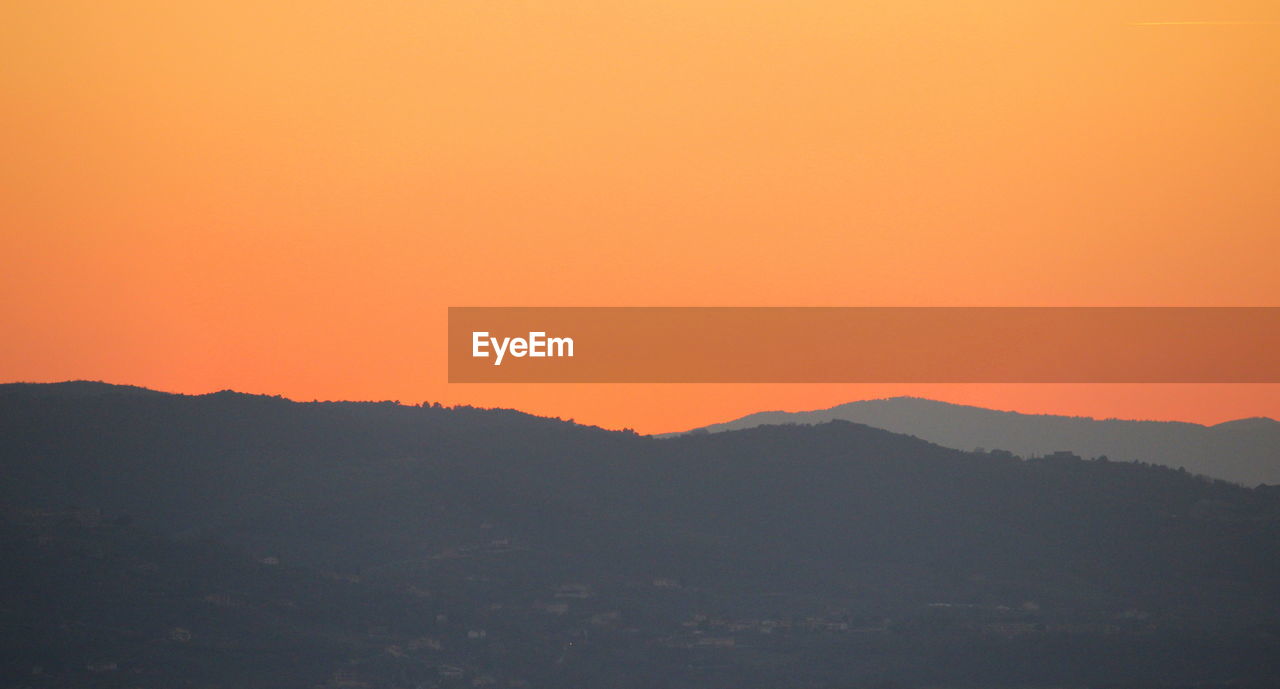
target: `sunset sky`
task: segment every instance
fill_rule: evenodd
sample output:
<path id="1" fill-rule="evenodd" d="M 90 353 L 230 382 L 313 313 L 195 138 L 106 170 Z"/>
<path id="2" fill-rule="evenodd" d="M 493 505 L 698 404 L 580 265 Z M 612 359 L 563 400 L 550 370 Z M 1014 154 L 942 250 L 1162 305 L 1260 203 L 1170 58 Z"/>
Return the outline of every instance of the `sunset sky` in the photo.
<path id="1" fill-rule="evenodd" d="M 445 327 L 447 306 L 723 306 L 1280 305 L 1280 3 L 1267 1 L 805 0 L 400 0 L 381 2 L 77 2 L 10 0 L 0 11 L 0 287 L 0 381 L 96 379 L 196 394 L 225 388 L 301 399 L 391 399 L 501 406 L 649 433 L 682 429 L 765 409 L 809 409 L 867 397 L 907 394 L 1023 411 L 1216 422 L 1243 416 L 1280 416 L 1280 386 L 752 385 L 447 385 Z"/>

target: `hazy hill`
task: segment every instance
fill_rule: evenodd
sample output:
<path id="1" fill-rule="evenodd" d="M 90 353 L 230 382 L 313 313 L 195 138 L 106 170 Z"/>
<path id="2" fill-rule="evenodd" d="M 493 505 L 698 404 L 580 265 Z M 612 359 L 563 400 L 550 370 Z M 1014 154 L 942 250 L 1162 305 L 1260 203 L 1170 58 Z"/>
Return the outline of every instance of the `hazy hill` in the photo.
<path id="1" fill-rule="evenodd" d="M 1147 465 L 1056 456 L 1024 462 L 1006 454 L 962 452 L 868 426 L 841 422 L 656 439 L 506 411 L 340 402 L 307 403 L 227 392 L 193 397 L 111 390 L 64 396 L 49 389 L 0 387 L 0 499 L 17 518 L 6 529 L 5 590 L 0 680 L 32 686 L 107 686 L 308 686 L 335 673 L 333 686 L 532 686 L 694 687 L 1025 686 L 1272 682 L 1280 672 L 1280 495 Z M 252 672 L 251 658 L 269 658 L 273 677 L 231 678 L 224 669 Z M 175 549 L 207 562 L 208 576 L 181 569 Z M 31 678 L 30 638 L 43 639 L 42 674 Z M 119 670 L 88 671 L 105 643 Z M 191 643 L 154 639 L 171 627 L 190 628 Z M 290 657 L 308 665 L 293 679 L 278 675 Z M 355 592 L 327 592 L 325 581 L 347 582 Z M 101 629 L 113 611 L 127 610 L 117 627 Z"/>
<path id="2" fill-rule="evenodd" d="M 16 383 L 0 384 L 0 395 L 13 395 L 33 397 L 55 397 L 60 398 L 93 397 L 105 395 L 134 395 L 163 396 L 165 393 L 138 386 L 113 384 L 96 381 L 77 380 L 53 383 Z"/>
<path id="3" fill-rule="evenodd" d="M 1104 455 L 1114 460 L 1149 462 L 1250 485 L 1280 483 L 1280 422 L 1267 418 L 1242 419 L 1211 426 L 1177 422 L 1136 421 L 1047 415 L 1030 415 L 907 397 L 852 402 L 827 409 L 804 412 L 761 412 L 699 430 L 717 432 L 778 424 L 816 424 L 839 419 L 915 436 L 948 447 L 968 450 L 976 448 L 1003 449 L 1022 456 L 1044 455 L 1064 449 L 1089 458 Z"/>

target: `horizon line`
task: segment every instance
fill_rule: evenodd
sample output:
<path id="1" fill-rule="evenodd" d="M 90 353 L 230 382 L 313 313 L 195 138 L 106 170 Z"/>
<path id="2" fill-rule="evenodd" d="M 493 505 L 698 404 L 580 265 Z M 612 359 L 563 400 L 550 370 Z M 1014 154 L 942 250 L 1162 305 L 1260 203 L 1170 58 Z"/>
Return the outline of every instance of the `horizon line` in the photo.
<path id="1" fill-rule="evenodd" d="M 791 410 L 783 409 L 763 409 L 730 419 L 679 430 L 640 433 L 649 436 L 669 436 L 682 435 L 698 429 L 726 424 L 759 414 L 803 414 L 828 411 L 850 404 L 907 399 L 1023 416 L 1042 416 L 1099 421 L 1116 421 L 1146 423 L 1171 423 L 1192 425 L 1207 428 L 1235 422 L 1261 419 L 1276 422 L 1280 420 L 1264 414 L 1231 418 L 1215 423 L 1207 423 L 1182 419 L 1081 415 L 1062 412 L 1039 412 L 993 407 L 908 394 L 852 399 L 827 407 Z M 392 399 L 299 399 L 290 395 L 243 391 L 232 388 L 224 388 L 207 392 L 179 392 L 154 388 L 143 385 L 80 378 L 54 381 L 13 380 L 0 382 L 0 389 L 9 386 L 48 386 L 84 383 L 115 387 L 133 388 L 164 395 L 187 397 L 203 397 L 227 392 L 246 396 L 275 398 L 298 404 L 330 403 L 379 404 L 391 403 L 403 407 L 429 407 L 434 401 L 423 399 L 416 403 Z M 494 411 L 512 411 L 540 418 L 566 420 L 582 425 L 591 426 L 613 431 L 623 430 L 623 427 L 614 428 L 574 421 L 576 417 L 549 416 L 511 406 L 478 406 L 468 401 L 441 406 L 448 408 L 466 407 Z M 434 404 L 442 404 L 437 399 Z"/>

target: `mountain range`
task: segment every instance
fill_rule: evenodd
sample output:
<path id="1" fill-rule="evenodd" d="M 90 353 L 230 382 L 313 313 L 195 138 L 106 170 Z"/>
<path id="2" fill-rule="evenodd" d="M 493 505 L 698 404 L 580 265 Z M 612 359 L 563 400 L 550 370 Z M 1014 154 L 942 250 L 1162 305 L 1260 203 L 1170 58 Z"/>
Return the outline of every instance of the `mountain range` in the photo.
<path id="1" fill-rule="evenodd" d="M 728 422 L 703 427 L 690 432 L 718 432 L 781 424 L 817 424 L 838 420 L 853 422 L 907 434 L 954 449 L 1002 449 L 1024 457 L 1039 456 L 1065 450 L 1087 457 L 1105 456 L 1113 460 L 1149 462 L 1248 485 L 1280 484 L 1280 422 L 1264 417 L 1241 419 L 1209 426 L 1183 422 L 1122 420 L 1008 412 L 909 397 L 850 402 L 822 410 L 799 412 L 772 411 L 756 413 Z"/>
<path id="2" fill-rule="evenodd" d="M 232 392 L 187 396 L 91 383 L 0 386 L 0 687 L 542 687 L 607 686 L 625 689 L 932 687 L 1267 687 L 1280 681 L 1280 489 L 1237 485 L 1162 466 L 1060 454 L 1023 459 L 1002 451 L 962 451 L 846 420 L 657 438 L 502 410 L 373 402 L 300 402 Z"/>

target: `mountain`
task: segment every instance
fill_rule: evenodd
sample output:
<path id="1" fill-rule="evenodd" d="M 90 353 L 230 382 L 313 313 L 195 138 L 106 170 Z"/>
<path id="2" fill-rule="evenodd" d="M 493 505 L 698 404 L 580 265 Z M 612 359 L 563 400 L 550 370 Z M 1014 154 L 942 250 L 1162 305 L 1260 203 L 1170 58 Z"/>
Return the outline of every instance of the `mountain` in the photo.
<path id="1" fill-rule="evenodd" d="M 107 395 L 138 395 L 161 396 L 165 393 L 138 386 L 113 384 L 97 381 L 78 380 L 53 383 L 16 383 L 0 384 L 0 395 L 35 396 L 64 398 L 83 397 L 93 397 Z"/>
<path id="2" fill-rule="evenodd" d="M 0 388 L 0 555 L 0 686 L 523 687 L 609 686 L 623 689 L 1092 686 L 1135 687 L 1264 687 L 1280 680 L 1280 490 L 1248 488 L 1158 466 L 1057 455 L 1025 460 L 1000 452 L 963 452 L 869 426 L 840 421 L 810 426 L 773 426 L 660 439 L 501 410 L 345 402 L 307 403 L 229 392 L 198 396 L 120 393 L 59 395 L 43 388 Z"/>
<path id="3" fill-rule="evenodd" d="M 1024 457 L 1044 455 L 1063 450 L 1089 457 L 1104 456 L 1114 460 L 1139 461 L 1168 466 L 1247 485 L 1280 484 L 1280 422 L 1269 418 L 1242 419 L 1211 426 L 1179 422 L 1137 421 L 1016 413 L 907 397 L 850 402 L 827 409 L 804 412 L 761 412 L 693 431 L 717 432 L 780 424 L 817 424 L 837 420 L 860 423 L 894 432 L 909 434 L 944 446 L 961 449 L 999 448 Z"/>

